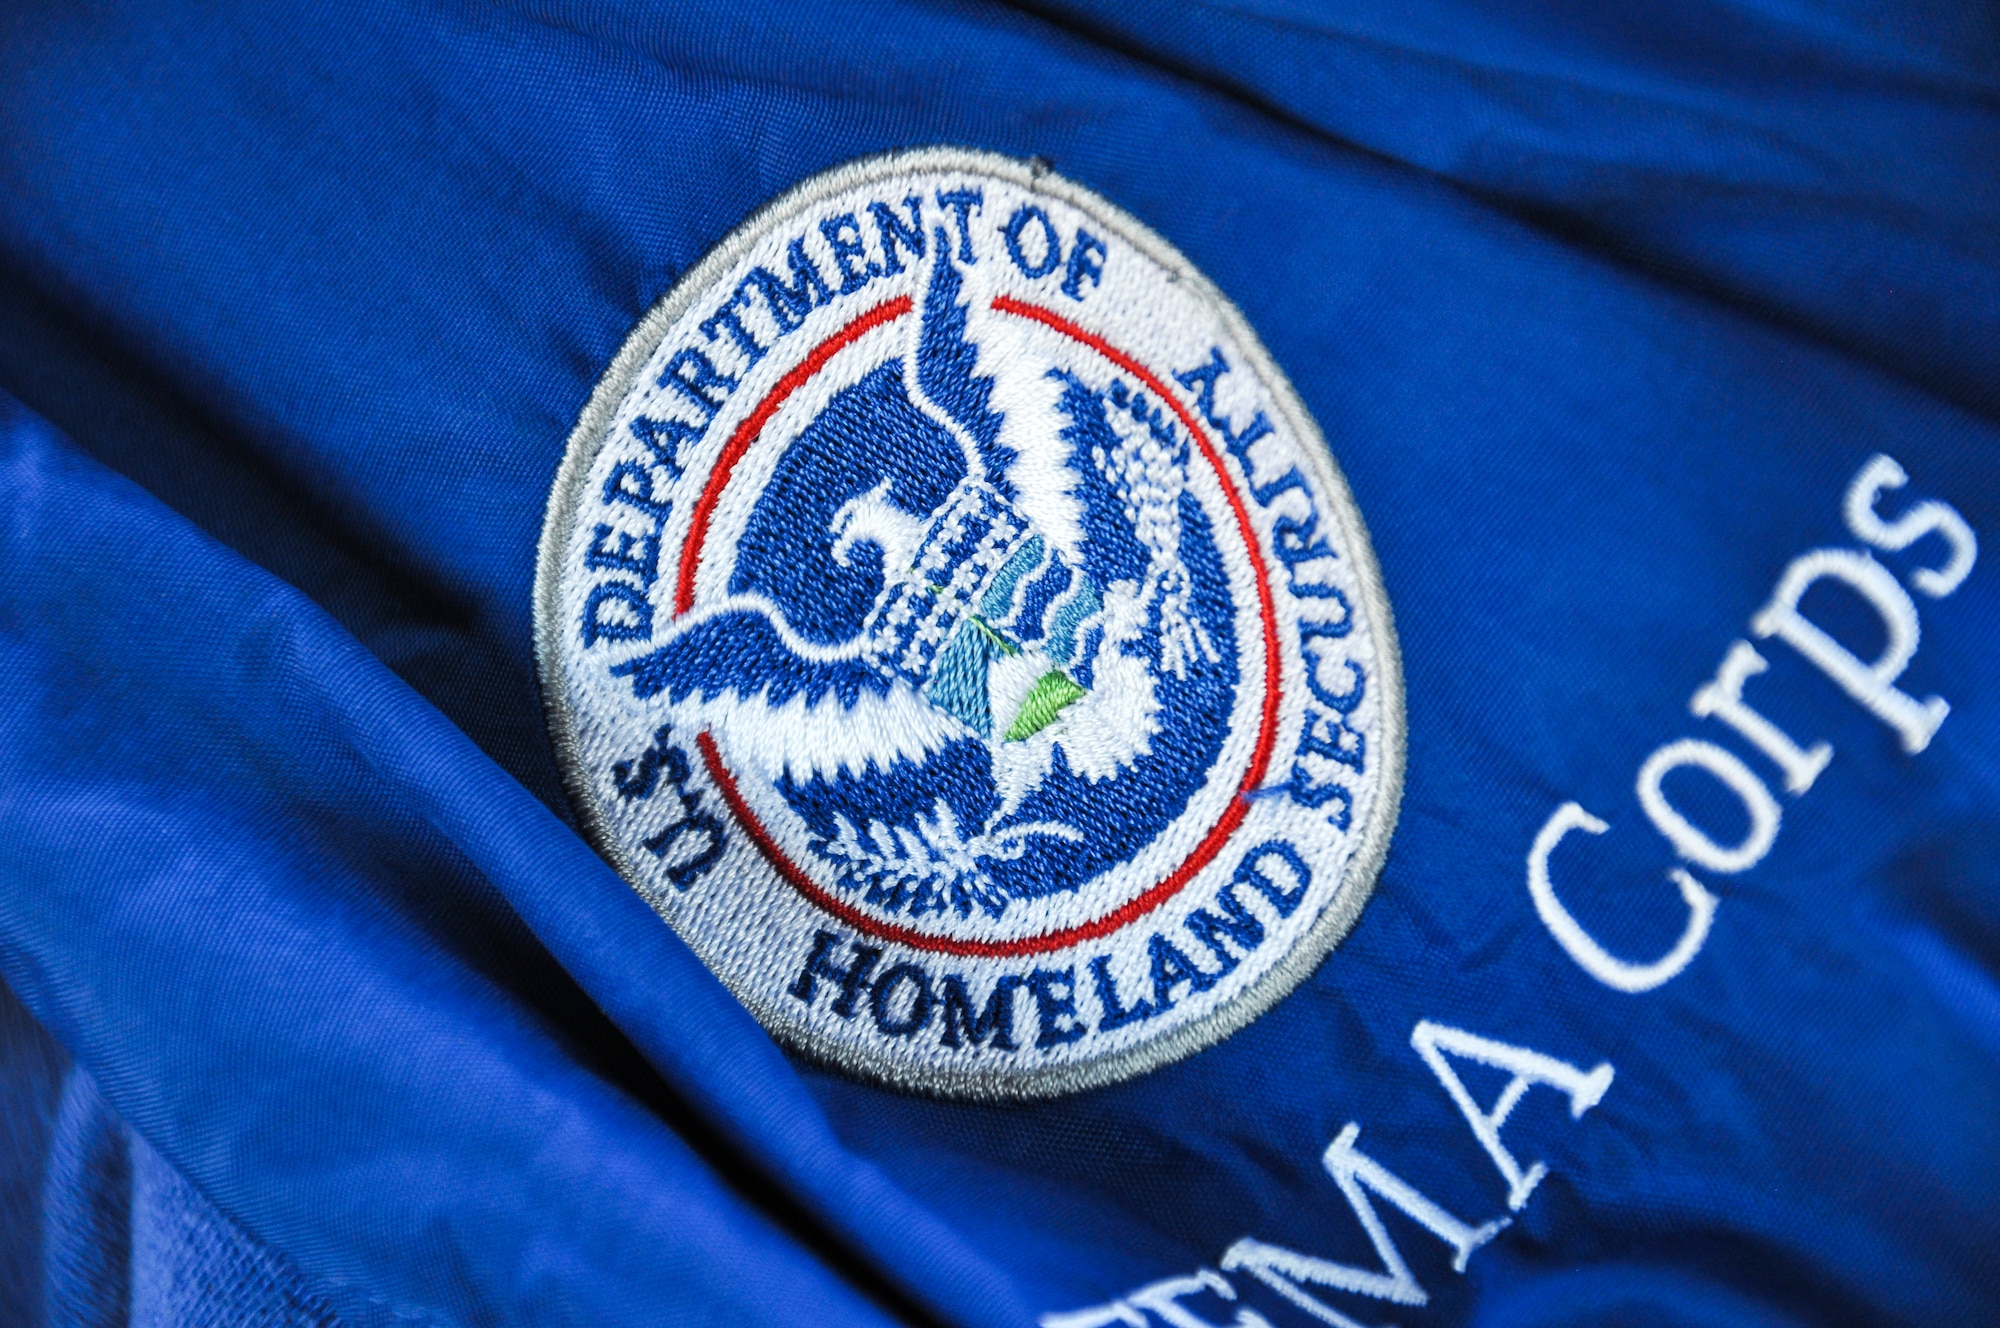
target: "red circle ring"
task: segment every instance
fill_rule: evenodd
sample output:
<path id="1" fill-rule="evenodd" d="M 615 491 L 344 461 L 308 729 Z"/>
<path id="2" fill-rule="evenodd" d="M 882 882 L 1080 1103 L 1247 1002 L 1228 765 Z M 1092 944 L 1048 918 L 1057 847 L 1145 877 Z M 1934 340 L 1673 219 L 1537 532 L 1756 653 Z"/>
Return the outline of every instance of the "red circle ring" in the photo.
<path id="1" fill-rule="evenodd" d="M 1214 446 L 1183 403 L 1137 360 L 1052 310 L 1003 295 L 990 301 L 992 311 L 1035 322 L 1088 348 L 1131 375 L 1171 407 L 1220 480 L 1251 558 L 1264 629 L 1265 695 L 1259 740 L 1236 796 L 1187 859 L 1174 872 L 1114 911 L 1090 922 L 1006 942 L 941 937 L 876 919 L 827 893 L 787 857 L 746 801 L 709 732 L 700 732 L 695 740 L 709 773 L 739 823 L 780 876 L 808 901 L 864 934 L 930 952 L 981 958 L 1008 958 L 1047 953 L 1115 932 L 1170 900 L 1213 860 L 1247 815 L 1249 794 L 1262 783 L 1275 743 L 1281 679 L 1274 606 L 1268 578 L 1246 508 Z M 695 576 L 714 511 L 735 467 L 785 401 L 841 351 L 867 333 L 912 312 L 912 300 L 905 295 L 874 306 L 822 342 L 781 378 L 732 433 L 697 501 L 678 571 L 674 612 L 678 618 L 692 607 Z"/>

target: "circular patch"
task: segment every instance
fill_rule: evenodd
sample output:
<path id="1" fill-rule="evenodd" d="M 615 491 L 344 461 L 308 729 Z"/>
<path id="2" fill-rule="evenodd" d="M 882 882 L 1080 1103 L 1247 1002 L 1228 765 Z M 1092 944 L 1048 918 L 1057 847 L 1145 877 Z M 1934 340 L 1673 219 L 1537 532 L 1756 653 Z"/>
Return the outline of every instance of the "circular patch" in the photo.
<path id="1" fill-rule="evenodd" d="M 866 159 L 807 181 L 740 227 L 649 312 L 604 377 L 572 437 L 548 509 L 537 576 L 537 649 L 555 742 L 580 819 L 599 848 L 774 1035 L 821 1062 L 911 1089 L 985 1098 L 1060 1093 L 1137 1074 L 1229 1035 L 1299 983 L 1353 922 L 1376 878 L 1396 815 L 1403 749 L 1401 680 L 1387 603 L 1359 515 L 1316 427 L 1239 314 L 1176 250 L 1113 205 L 1037 164 L 952 149 Z"/>

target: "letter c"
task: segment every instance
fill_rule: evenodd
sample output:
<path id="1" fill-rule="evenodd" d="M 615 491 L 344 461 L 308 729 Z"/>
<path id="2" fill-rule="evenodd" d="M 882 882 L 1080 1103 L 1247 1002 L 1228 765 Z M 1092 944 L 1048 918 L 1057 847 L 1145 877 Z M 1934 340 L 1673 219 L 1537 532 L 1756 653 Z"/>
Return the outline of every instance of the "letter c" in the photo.
<path id="1" fill-rule="evenodd" d="M 1528 887 L 1538 915 L 1562 949 L 1592 977 L 1616 990 L 1636 994 L 1657 988 L 1681 973 L 1703 947 L 1719 900 L 1686 871 L 1678 867 L 1668 871 L 1689 910 L 1689 920 L 1680 938 L 1665 956 L 1649 964 L 1626 963 L 1607 952 L 1581 926 L 1556 897 L 1549 873 L 1549 857 L 1561 840 L 1574 828 L 1596 836 L 1609 830 L 1608 824 L 1584 810 L 1578 803 L 1570 802 L 1559 807 L 1537 834 L 1528 857 Z"/>

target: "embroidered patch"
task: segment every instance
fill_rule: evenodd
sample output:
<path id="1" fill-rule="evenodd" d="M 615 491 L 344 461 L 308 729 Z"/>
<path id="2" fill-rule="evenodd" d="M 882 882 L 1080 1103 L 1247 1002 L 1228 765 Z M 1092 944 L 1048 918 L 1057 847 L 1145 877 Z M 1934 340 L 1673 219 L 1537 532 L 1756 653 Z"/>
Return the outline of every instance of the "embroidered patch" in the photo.
<path id="1" fill-rule="evenodd" d="M 1352 924 L 1377 876 L 1396 814 L 1403 750 L 1401 682 L 1389 612 L 1360 517 L 1317 429 L 1237 311 L 1162 239 L 1096 195 L 1034 163 L 950 149 L 866 159 L 807 181 L 743 225 L 663 298 L 631 335 L 572 435 L 542 533 L 537 589 L 537 648 L 555 742 L 580 820 L 599 848 L 775 1036 L 823 1063 L 909 1088 L 960 1096 L 1044 1096 L 1135 1075 L 1229 1035 L 1298 984 Z"/>

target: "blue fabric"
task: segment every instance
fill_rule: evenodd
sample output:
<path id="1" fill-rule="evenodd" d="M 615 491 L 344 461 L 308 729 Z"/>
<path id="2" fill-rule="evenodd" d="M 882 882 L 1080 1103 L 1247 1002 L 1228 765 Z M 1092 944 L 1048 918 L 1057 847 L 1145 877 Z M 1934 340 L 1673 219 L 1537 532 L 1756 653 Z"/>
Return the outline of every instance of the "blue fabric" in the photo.
<path id="1" fill-rule="evenodd" d="M 1666 988 L 1635 998 L 1590 983 L 1548 939 L 1521 883 L 1525 845 L 1562 800 L 1638 825 L 1632 772 L 1658 744 L 1695 729 L 1685 707 L 1795 554 L 1848 539 L 1839 495 L 1871 452 L 1888 452 L 2000 550 L 2000 22 L 1982 5 L 1079 4 L 1032 14 L 976 4 L 71 4 L 21 0 L 0 9 L 0 840 L 0 976 L 32 1017 L 0 1020 L 0 1318 L 10 1323 L 1020 1324 L 1214 1262 L 1244 1233 L 1366 1265 L 1370 1247 L 1318 1157 L 1349 1120 L 1369 1154 L 1469 1221 L 1501 1211 L 1493 1171 L 1408 1041 L 1426 1017 L 1587 1064 L 1615 1063 L 1615 1086 L 1581 1123 L 1537 1093 L 1513 1126 L 1552 1175 L 1461 1279 L 1421 1228 L 1387 1217 L 1433 1300 L 1392 1311 L 1401 1325 L 1980 1323 L 2000 1319 L 2000 773 L 2000 576 L 1988 558 L 1949 600 L 1922 600 L 1924 643 L 1903 684 L 1950 697 L 1951 717 L 1921 757 L 1779 646 L 1755 695 L 1838 753 L 1758 868 L 1732 880 L 1700 959 Z M 647 305 L 758 204 L 809 174 L 865 152 L 936 141 L 1047 157 L 1178 244 L 1246 313 L 1329 436 L 1370 526 L 1396 613 L 1409 689 L 1409 790 L 1387 871 L 1354 932 L 1300 991 L 1224 1044 L 1131 1083 L 1029 1107 L 961 1106 L 902 1096 L 790 1062 L 569 826 L 532 679 L 529 582 L 543 505 L 565 437 L 595 378 Z M 1658 953 L 1680 925 L 1657 840 L 1636 832 L 1595 842 L 1585 921 L 1620 953 Z M 1310 1321 L 1260 1291 L 1253 1303 L 1279 1328 Z M 1391 1307 L 1350 1297 L 1342 1311 L 1381 1324 Z"/>
<path id="2" fill-rule="evenodd" d="M 5 1038 L 8 1095 L 0 1124 L 7 1132 L 4 1252 L 9 1260 L 0 1296 L 12 1322 L 192 1328 L 253 1325 L 257 1328 L 331 1328 L 337 1322 L 328 1307 L 282 1256 L 261 1246 L 223 1215 L 114 1114 L 87 1072 L 75 1066 L 11 995 L 0 988 L 0 1036 Z"/>
<path id="3" fill-rule="evenodd" d="M 42 1289 L 49 1320 L 69 1325 L 141 1325 L 174 1328 L 238 1324 L 269 1328 L 329 1328 L 336 1322 L 326 1304 L 283 1260 L 258 1246 L 225 1218 L 109 1110 L 87 1072 L 76 1069 L 66 1079 L 50 1150 L 42 1233 L 46 1246 Z"/>

